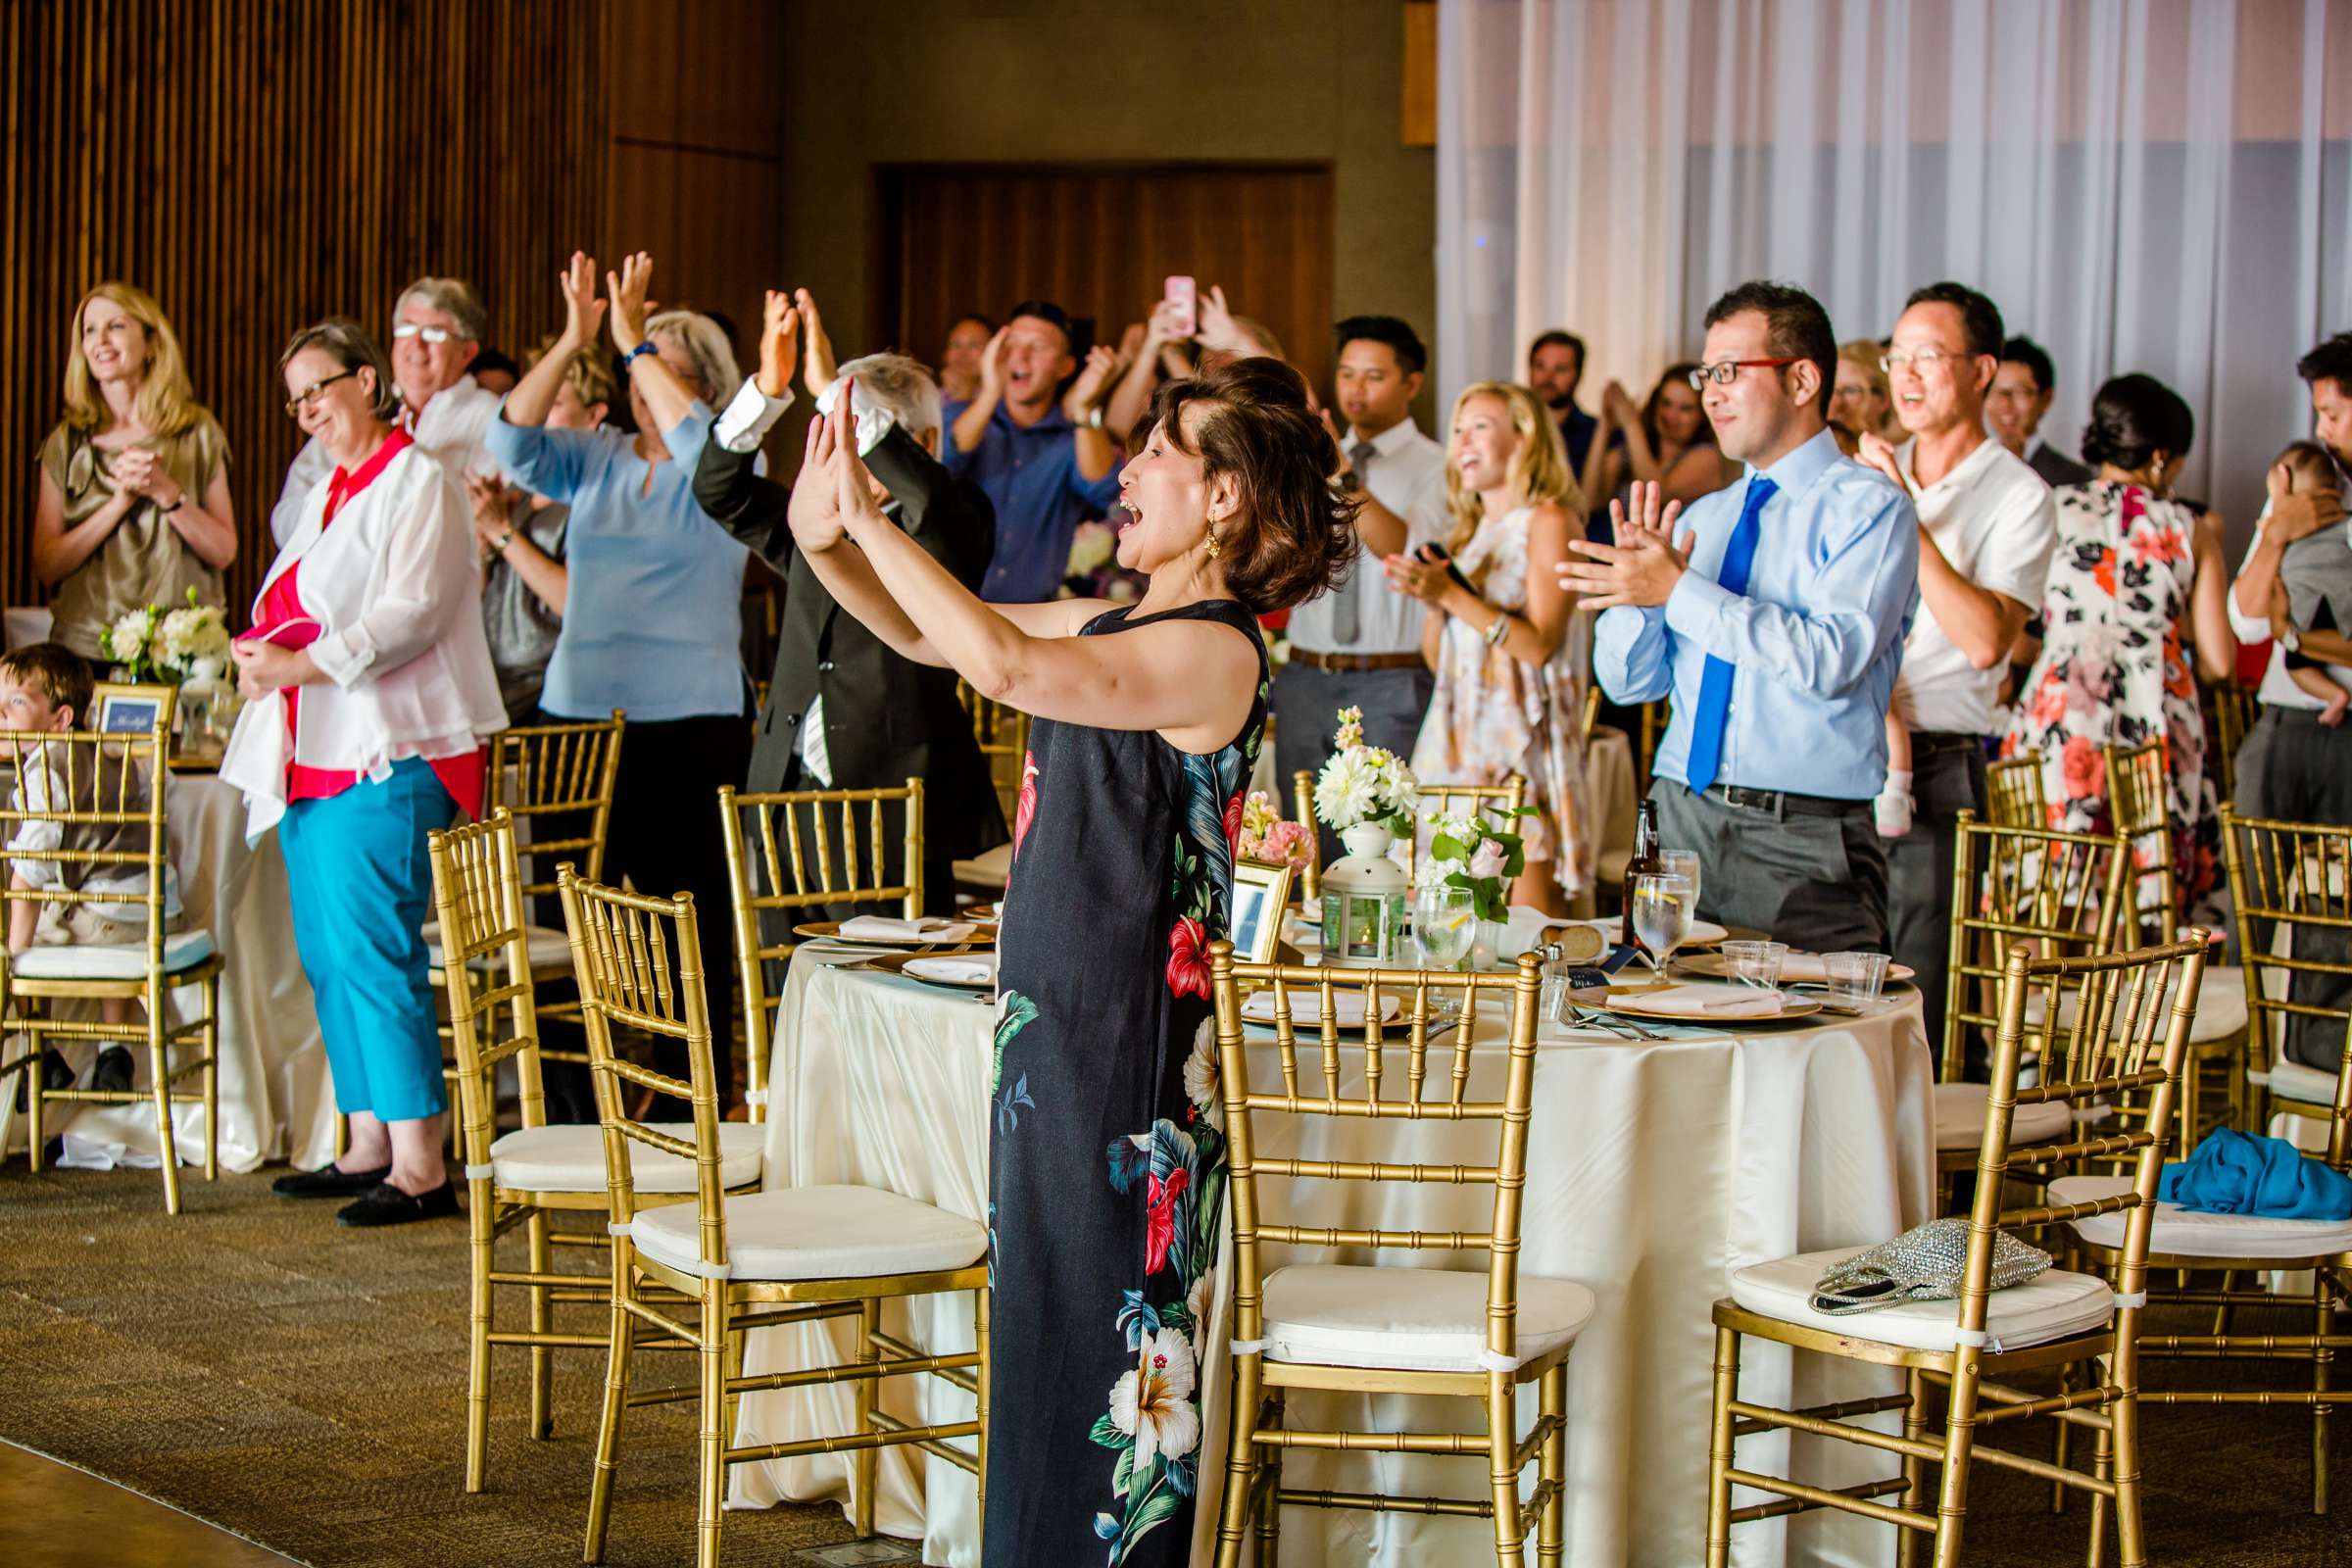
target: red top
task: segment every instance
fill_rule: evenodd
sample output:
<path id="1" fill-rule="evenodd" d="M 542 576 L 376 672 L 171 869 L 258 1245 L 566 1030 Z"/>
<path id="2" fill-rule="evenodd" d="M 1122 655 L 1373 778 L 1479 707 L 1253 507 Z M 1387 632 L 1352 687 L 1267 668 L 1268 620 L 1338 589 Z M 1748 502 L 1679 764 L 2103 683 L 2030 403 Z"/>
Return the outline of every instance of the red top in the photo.
<path id="1" fill-rule="evenodd" d="M 319 635 L 316 621 L 272 635 L 276 628 L 308 615 L 300 597 L 298 562 L 270 584 L 264 595 L 259 625 L 248 636 L 264 636 L 291 650 L 306 647 Z M 429 760 L 431 767 L 460 809 L 474 818 L 480 818 L 486 780 L 486 747 L 467 753 Z M 323 526 L 331 525 L 342 505 L 372 482 L 395 455 L 414 444 L 408 432 L 396 428 L 356 472 L 337 467 L 331 475 Z M 292 760 L 288 769 L 287 802 L 335 797 L 360 782 L 364 775 L 354 770 L 322 768 Z M 284 689 L 289 739 L 298 734 L 300 687 Z"/>

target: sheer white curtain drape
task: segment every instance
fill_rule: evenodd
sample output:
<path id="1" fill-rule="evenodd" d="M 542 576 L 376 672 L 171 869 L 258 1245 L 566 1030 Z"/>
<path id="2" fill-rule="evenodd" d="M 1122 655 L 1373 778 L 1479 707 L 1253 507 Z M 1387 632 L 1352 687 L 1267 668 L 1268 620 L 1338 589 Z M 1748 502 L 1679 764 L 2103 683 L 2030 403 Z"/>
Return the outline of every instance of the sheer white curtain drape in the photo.
<path id="1" fill-rule="evenodd" d="M 1841 338 L 1885 336 L 1911 287 L 1947 276 L 1980 286 L 2057 362 L 2058 399 L 2041 434 L 2072 453 L 2097 383 L 2127 369 L 2152 373 L 2182 393 L 2199 419 L 2183 493 L 2209 497 L 2241 531 L 2258 508 L 2264 461 L 2310 422 L 2292 361 L 2328 332 L 2352 325 L 2352 5 L 2326 0 L 1441 0 L 1438 367 L 1443 394 L 1483 376 L 1523 374 L 1525 345 L 1538 330 L 1564 325 L 1588 338 L 1591 360 L 1579 398 L 1590 411 L 1612 376 L 1641 399 L 1648 376 L 1698 347 L 1705 305 L 1731 283 L 1764 274 L 1803 284 L 1823 300 Z"/>

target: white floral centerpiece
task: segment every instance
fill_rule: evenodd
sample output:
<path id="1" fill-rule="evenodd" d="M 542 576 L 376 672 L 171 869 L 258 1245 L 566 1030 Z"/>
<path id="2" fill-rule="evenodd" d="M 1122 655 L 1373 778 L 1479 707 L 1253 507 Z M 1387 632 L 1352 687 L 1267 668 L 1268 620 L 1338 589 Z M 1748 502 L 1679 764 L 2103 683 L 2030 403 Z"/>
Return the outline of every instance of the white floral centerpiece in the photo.
<path id="1" fill-rule="evenodd" d="M 1452 887 L 1471 892 L 1478 920 L 1499 924 L 1509 920 L 1509 886 L 1526 868 L 1523 837 L 1507 832 L 1489 819 L 1493 808 L 1465 814 L 1432 814 L 1426 819 L 1431 831 L 1428 853 L 1417 861 L 1416 889 Z M 1533 808 L 1521 808 L 1518 814 L 1530 814 Z"/>
<path id="2" fill-rule="evenodd" d="M 1316 815 L 1339 834 L 1347 850 L 1322 875 L 1324 952 L 1328 961 L 1386 966 L 1400 957 L 1409 879 L 1388 854 L 1393 837 L 1410 833 L 1419 799 L 1416 779 L 1403 760 L 1386 750 L 1363 744 L 1360 709 L 1340 711 L 1336 752 L 1319 772 L 1314 794 Z"/>
<path id="3" fill-rule="evenodd" d="M 186 606 L 167 611 L 153 604 L 124 613 L 100 631 L 100 653 L 135 682 L 205 685 L 219 682 L 226 669 L 230 645 L 221 609 L 199 603 L 195 589 L 189 589 Z"/>

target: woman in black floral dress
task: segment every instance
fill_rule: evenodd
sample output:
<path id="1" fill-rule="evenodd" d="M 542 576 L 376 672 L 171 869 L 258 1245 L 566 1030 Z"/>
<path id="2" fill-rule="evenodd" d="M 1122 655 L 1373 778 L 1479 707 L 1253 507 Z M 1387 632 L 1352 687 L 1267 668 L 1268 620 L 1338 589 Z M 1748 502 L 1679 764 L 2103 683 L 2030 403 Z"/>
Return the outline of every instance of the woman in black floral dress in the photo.
<path id="1" fill-rule="evenodd" d="M 1255 358 L 1160 388 L 1140 450 L 1122 471 L 1118 564 L 1150 578 L 1142 601 L 983 605 L 875 510 L 842 410 L 815 425 L 791 508 L 796 539 L 838 601 L 906 657 L 954 667 L 983 693 L 1032 713 L 1003 930 L 992 1151 L 992 1387 L 984 1558 L 987 1568 L 1182 1564 L 1190 1554 L 1201 1423 L 1199 1376 L 1226 1172 L 1216 1094 L 1206 947 L 1227 931 L 1234 841 L 1264 724 L 1269 675 L 1255 618 L 1319 593 L 1354 556 L 1353 504 L 1329 481 L 1339 457 L 1290 367 Z"/>

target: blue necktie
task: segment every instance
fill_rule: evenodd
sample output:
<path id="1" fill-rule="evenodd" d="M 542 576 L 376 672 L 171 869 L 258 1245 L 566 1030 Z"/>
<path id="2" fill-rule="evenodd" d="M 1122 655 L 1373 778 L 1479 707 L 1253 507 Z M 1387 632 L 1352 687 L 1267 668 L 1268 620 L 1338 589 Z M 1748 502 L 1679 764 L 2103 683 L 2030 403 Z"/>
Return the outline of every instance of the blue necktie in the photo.
<path id="1" fill-rule="evenodd" d="M 1720 765 L 1736 665 L 1711 654 L 1705 661 L 1699 693 L 1692 717 L 1691 739 L 1687 767 L 1689 788 L 1701 794 L 1715 782 Z M 1750 478 L 1740 516 L 1729 540 L 1717 581 L 1729 594 L 1744 595 L 1760 534 L 1760 514 L 1778 487 L 1768 478 L 1757 474 Z"/>

